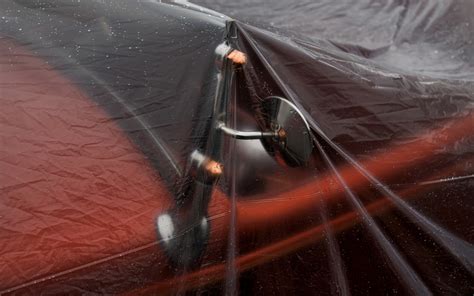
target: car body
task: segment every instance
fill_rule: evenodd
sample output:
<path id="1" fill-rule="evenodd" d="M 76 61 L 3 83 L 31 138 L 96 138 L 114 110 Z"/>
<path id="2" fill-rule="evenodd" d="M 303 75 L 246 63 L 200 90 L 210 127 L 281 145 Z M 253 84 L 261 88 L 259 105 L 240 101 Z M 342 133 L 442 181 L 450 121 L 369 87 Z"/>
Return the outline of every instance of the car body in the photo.
<path id="1" fill-rule="evenodd" d="M 437 79 L 398 72 L 344 52 L 330 43 L 312 44 L 281 38 L 277 35 L 190 4 L 143 1 L 16 1 L 4 1 L 0 6 L 5 15 L 0 33 L 1 170 L 0 222 L 1 294 L 153 294 L 196 292 L 288 294 L 315 293 L 402 293 L 463 292 L 472 291 L 473 254 L 471 225 L 473 177 L 473 82 Z M 308 123 L 315 143 L 312 158 L 303 166 L 292 167 L 277 161 L 276 154 L 261 140 L 238 141 L 216 132 L 214 122 L 219 113 L 227 113 L 226 123 L 242 130 L 261 130 L 266 128 L 260 104 L 271 96 L 281 96 L 292 102 Z M 189 207 L 205 216 L 209 234 L 169 248 L 159 228 L 159 216 Z M 194 151 L 200 151 L 224 166 L 221 177 L 203 182 L 188 161 Z M 235 65 L 217 50 L 223 43 L 246 54 L 246 65 Z M 175 237 L 186 236 L 197 222 L 192 220 Z M 195 187 L 204 182 L 203 194 L 197 197 Z"/>

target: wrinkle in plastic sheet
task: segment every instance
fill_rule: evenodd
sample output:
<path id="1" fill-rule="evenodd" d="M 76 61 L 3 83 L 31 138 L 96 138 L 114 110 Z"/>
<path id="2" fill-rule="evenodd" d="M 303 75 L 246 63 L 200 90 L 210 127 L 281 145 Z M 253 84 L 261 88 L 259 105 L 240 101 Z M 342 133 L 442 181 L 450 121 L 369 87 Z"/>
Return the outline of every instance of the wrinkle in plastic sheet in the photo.
<path id="1" fill-rule="evenodd" d="M 197 1 L 205 7 L 181 1 L 166 4 L 158 1 L 34 1 L 10 0 L 0 3 L 0 259 L 0 294 L 160 294 L 365 295 L 468 295 L 473 293 L 474 256 L 472 224 L 474 177 L 474 53 L 472 22 L 473 2 L 430 0 L 407 1 L 253 1 L 225 2 L 210 0 Z M 260 105 L 268 96 L 283 96 L 296 105 L 311 127 L 314 149 L 312 159 L 303 167 L 291 168 L 275 161 L 259 140 L 244 141 L 225 138 L 214 130 L 213 121 L 225 111 L 228 126 L 242 130 L 258 130 L 265 127 Z M 174 231 L 168 219 L 187 206 L 204 209 L 210 234 L 166 249 L 170 239 L 161 232 L 157 222 L 168 222 L 166 231 Z M 216 183 L 209 186 L 188 162 L 193 152 L 220 160 L 225 171 Z M 225 43 L 247 54 L 247 63 L 241 67 L 226 67 L 216 61 L 216 48 Z M 192 217 L 188 226 L 179 229 L 174 237 L 188 237 L 203 221 Z"/>

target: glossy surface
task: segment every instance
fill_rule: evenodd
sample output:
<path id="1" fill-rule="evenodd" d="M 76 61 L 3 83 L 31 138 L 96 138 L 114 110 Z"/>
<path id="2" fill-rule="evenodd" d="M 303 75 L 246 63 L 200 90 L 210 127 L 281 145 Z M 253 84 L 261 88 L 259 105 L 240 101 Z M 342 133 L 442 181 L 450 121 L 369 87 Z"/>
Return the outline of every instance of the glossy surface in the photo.
<path id="1" fill-rule="evenodd" d="M 1 292 L 17 294 L 64 293 L 154 294 L 179 293 L 294 295 L 319 294 L 387 295 L 396 294 L 467 294 L 471 293 L 474 261 L 472 228 L 474 159 L 474 131 L 471 31 L 462 26 L 470 22 L 470 1 L 388 1 L 385 6 L 381 1 L 262 2 L 205 4 L 253 24 L 236 21 L 193 5 L 172 5 L 150 1 L 0 1 L 0 99 L 3 107 L 0 111 L 0 246 Z M 282 164 L 269 154 L 259 140 L 243 141 L 222 138 L 213 128 L 216 106 L 225 111 L 226 125 L 239 130 L 264 130 L 262 100 L 273 95 L 285 97 L 299 108 L 311 128 L 314 150 L 306 167 L 293 168 Z M 176 266 L 163 247 L 170 235 L 183 235 L 191 230 L 172 227 L 166 214 L 191 202 L 208 216 L 209 238 L 205 241 L 190 241 L 172 249 L 182 261 L 193 257 L 193 244 L 205 246 L 191 266 Z M 198 187 L 188 157 L 196 151 L 222 164 L 223 174 L 214 187 Z M 221 73 L 215 50 L 223 41 L 247 54 L 246 65 L 228 67 Z M 436 59 L 425 48 L 455 56 L 451 61 Z M 216 86 L 222 73 L 229 79 L 218 96 Z M 250 17 L 263 15 L 268 24 L 256 27 Z M 197 187 L 212 194 L 193 195 Z M 362 22 L 367 30 L 355 34 Z"/>

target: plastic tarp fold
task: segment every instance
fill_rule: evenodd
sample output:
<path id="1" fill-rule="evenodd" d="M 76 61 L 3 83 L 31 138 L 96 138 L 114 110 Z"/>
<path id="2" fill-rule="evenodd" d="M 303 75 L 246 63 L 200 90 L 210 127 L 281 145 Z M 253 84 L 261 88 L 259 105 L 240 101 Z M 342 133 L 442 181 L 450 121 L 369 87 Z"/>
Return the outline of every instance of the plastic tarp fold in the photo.
<path id="1" fill-rule="evenodd" d="M 134 1 L 4 0 L 0 4 L 0 294 L 148 294 L 377 295 L 467 295 L 473 292 L 474 241 L 472 226 L 474 175 L 474 30 L 472 1 L 263 1 L 225 2 L 204 0 L 197 5 L 186 2 Z M 241 131 L 264 131 L 270 128 L 264 105 L 276 97 L 286 98 L 307 121 L 312 143 L 312 157 L 302 165 L 293 166 L 281 161 L 269 142 L 231 138 L 219 129 L 220 123 Z M 246 64 L 235 65 L 225 56 L 234 49 L 246 54 Z M 217 164 L 219 177 L 202 172 L 201 164 Z"/>

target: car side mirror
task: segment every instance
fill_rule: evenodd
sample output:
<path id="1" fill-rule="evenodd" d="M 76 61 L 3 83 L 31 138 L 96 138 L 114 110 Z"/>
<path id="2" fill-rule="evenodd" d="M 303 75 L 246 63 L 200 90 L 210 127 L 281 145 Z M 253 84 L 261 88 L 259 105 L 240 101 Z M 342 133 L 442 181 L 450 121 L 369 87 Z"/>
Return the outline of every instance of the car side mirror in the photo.
<path id="1" fill-rule="evenodd" d="M 217 127 L 227 135 L 237 139 L 245 140 L 254 139 L 260 139 L 269 154 L 282 161 L 287 165 L 294 167 L 299 166 L 304 166 L 310 159 L 313 148 L 313 144 L 309 125 L 302 114 L 295 105 L 286 99 L 276 96 L 272 96 L 266 98 L 262 103 L 263 119 L 268 128 L 266 131 L 240 131 L 227 127 L 224 123 L 219 122 Z"/>

